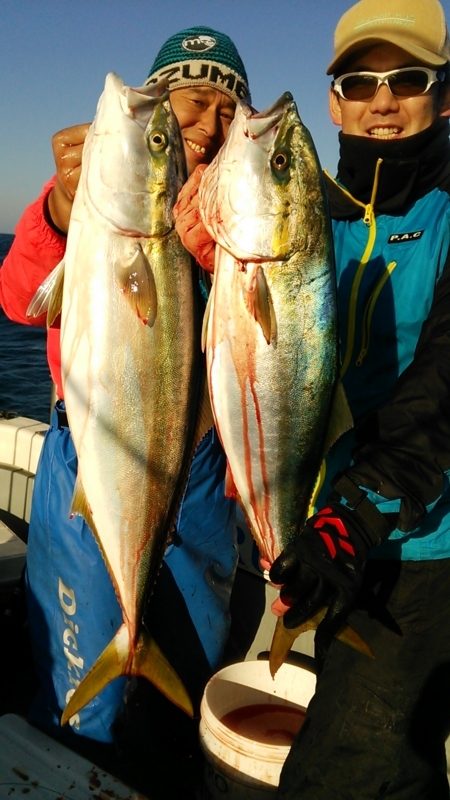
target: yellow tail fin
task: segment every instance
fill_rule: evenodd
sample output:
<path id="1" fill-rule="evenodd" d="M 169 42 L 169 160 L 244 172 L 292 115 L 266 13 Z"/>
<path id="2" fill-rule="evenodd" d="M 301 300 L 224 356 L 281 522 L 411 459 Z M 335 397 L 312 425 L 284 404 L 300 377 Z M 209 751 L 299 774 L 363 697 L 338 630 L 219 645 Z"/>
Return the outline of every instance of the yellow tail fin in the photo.
<path id="1" fill-rule="evenodd" d="M 287 657 L 296 638 L 303 632 L 316 629 L 324 617 L 326 609 L 322 609 L 295 629 L 287 629 L 284 625 L 283 618 L 279 617 L 276 624 L 269 655 L 269 666 L 271 675 L 274 679 L 276 673 Z M 360 636 L 355 630 L 348 625 L 344 625 L 342 629 L 336 633 L 336 638 L 340 641 L 348 645 L 360 653 L 374 659 L 374 654 L 370 647 Z"/>
<path id="2" fill-rule="evenodd" d="M 101 654 L 95 663 L 80 683 L 64 709 L 60 723 L 64 725 L 108 684 L 116 678 L 125 675 L 141 676 L 146 678 L 173 703 L 192 717 L 193 709 L 189 696 L 180 678 L 164 656 L 156 643 L 145 631 L 141 631 L 134 653 L 130 650 L 128 629 L 123 624 L 115 636 Z"/>

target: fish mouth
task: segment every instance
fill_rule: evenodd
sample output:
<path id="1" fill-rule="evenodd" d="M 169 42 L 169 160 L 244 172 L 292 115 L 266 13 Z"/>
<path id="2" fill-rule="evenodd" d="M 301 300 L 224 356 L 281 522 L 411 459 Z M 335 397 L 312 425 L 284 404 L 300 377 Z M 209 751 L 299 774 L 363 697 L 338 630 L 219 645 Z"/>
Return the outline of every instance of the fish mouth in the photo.
<path id="1" fill-rule="evenodd" d="M 268 131 L 278 125 L 285 114 L 288 108 L 295 105 L 293 97 L 290 92 L 284 92 L 273 105 L 261 112 L 257 112 L 250 106 L 244 107 L 244 114 L 246 118 L 246 123 L 244 127 L 244 132 L 249 138 L 254 139 L 261 137 Z"/>

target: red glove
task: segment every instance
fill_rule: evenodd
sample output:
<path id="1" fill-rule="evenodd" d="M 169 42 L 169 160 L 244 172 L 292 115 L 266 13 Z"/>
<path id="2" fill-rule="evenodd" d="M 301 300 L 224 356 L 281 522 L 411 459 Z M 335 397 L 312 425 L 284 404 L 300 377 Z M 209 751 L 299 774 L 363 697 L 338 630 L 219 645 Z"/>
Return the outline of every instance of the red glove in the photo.
<path id="1" fill-rule="evenodd" d="M 177 201 L 173 209 L 176 230 L 185 249 L 192 254 L 199 265 L 208 272 L 214 272 L 214 263 L 215 243 L 207 231 L 200 217 L 198 195 L 198 189 L 202 175 L 207 166 L 203 164 L 197 166 L 180 191 Z"/>

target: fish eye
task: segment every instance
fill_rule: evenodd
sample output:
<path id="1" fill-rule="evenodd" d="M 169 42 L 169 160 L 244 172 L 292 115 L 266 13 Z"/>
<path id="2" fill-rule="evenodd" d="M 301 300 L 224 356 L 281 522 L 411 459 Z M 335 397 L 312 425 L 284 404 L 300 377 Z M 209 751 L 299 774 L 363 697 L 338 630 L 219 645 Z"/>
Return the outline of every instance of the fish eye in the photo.
<path id="1" fill-rule="evenodd" d="M 167 138 L 164 133 L 156 131 L 151 134 L 149 138 L 149 143 L 150 147 L 154 152 L 158 152 L 162 150 L 166 147 L 167 142 Z"/>
<path id="2" fill-rule="evenodd" d="M 280 150 L 275 152 L 271 159 L 272 167 L 278 172 L 282 172 L 286 170 L 290 165 L 290 158 L 288 153 L 284 150 Z"/>

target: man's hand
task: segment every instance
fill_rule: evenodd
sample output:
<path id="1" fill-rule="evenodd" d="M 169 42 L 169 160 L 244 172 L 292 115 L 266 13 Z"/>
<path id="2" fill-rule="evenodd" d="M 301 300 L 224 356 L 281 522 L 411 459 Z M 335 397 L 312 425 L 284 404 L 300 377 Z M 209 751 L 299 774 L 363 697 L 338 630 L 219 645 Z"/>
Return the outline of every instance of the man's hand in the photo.
<path id="1" fill-rule="evenodd" d="M 89 123 L 66 128 L 55 134 L 52 139 L 52 147 L 56 167 L 57 181 L 48 198 L 48 209 L 51 221 L 55 227 L 64 233 L 68 232 L 71 211 L 81 172 L 82 152 L 85 140 L 89 127 Z"/>
<path id="2" fill-rule="evenodd" d="M 280 596 L 273 605 L 274 614 L 283 615 L 285 628 L 296 628 L 325 608 L 326 613 L 316 632 L 315 642 L 316 658 L 321 663 L 331 640 L 342 627 L 354 605 L 361 587 L 364 569 L 369 549 L 383 540 L 391 531 L 385 517 L 367 500 L 363 501 L 362 510 L 369 514 L 371 526 L 367 524 L 368 519 L 356 510 L 337 502 L 332 502 L 308 520 L 302 532 L 294 542 L 287 546 L 271 566 L 269 577 L 274 584 L 281 585 Z"/>
<path id="3" fill-rule="evenodd" d="M 203 164 L 197 166 L 181 190 L 173 210 L 176 229 L 182 243 L 186 250 L 193 255 L 198 264 L 211 274 L 214 270 L 214 261 L 215 243 L 204 226 L 200 216 L 198 194 L 198 189 L 202 175 L 207 166 Z"/>
<path id="4" fill-rule="evenodd" d="M 284 615 L 284 621 L 287 628 L 297 627 L 325 606 L 329 606 L 325 620 L 333 620 L 338 613 L 340 621 L 350 609 L 359 590 L 368 547 L 362 538 L 356 535 L 350 516 L 352 512 L 344 507 L 335 504 L 324 508 L 306 522 L 304 529 L 295 542 L 287 546 L 271 567 L 270 578 L 275 584 L 282 584 L 280 598 L 288 607 Z"/>

